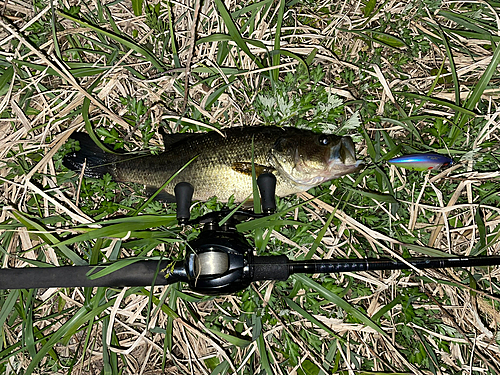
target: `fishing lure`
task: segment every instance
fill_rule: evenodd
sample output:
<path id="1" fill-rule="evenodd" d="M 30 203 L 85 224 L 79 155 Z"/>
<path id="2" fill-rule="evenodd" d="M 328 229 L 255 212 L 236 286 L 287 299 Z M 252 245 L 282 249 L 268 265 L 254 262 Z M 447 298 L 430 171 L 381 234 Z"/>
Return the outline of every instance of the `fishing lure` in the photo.
<path id="1" fill-rule="evenodd" d="M 421 154 L 415 154 L 405 155 L 393 158 L 387 161 L 389 164 L 404 168 L 413 170 L 417 171 L 434 170 L 438 170 L 445 167 L 450 166 L 453 162 L 453 160 L 447 156 L 435 153 L 423 153 Z"/>

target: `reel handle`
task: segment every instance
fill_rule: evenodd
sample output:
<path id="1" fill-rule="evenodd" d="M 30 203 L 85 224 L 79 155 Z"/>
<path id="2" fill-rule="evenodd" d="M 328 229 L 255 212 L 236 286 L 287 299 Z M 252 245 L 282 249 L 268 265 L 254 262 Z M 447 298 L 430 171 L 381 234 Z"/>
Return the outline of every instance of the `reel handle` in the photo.
<path id="1" fill-rule="evenodd" d="M 192 198 L 194 191 L 194 187 L 189 183 L 185 182 L 181 182 L 176 185 L 174 189 L 175 197 L 177 205 L 177 209 L 176 216 L 179 224 L 187 224 L 190 219 L 190 207 Z"/>
<path id="2" fill-rule="evenodd" d="M 275 192 L 276 188 L 276 178 L 274 174 L 270 173 L 262 173 L 257 179 L 257 184 L 260 192 L 261 198 L 262 213 L 269 215 L 275 212 L 276 208 Z"/>

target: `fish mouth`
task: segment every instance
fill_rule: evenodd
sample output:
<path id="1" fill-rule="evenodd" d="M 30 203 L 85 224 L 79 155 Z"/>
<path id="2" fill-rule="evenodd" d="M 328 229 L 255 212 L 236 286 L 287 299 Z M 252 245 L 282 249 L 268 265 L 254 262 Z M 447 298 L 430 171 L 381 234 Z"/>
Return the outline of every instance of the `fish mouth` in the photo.
<path id="1" fill-rule="evenodd" d="M 356 163 L 356 159 L 355 148 L 354 144 L 351 138 L 349 137 L 342 137 L 341 139 L 341 143 L 338 152 L 338 157 L 343 164 L 352 164 Z"/>
<path id="2" fill-rule="evenodd" d="M 351 137 L 347 136 L 343 136 L 340 140 L 339 144 L 331 149 L 330 156 L 330 165 L 331 169 L 341 170 L 340 175 L 347 174 L 359 171 L 364 166 L 364 162 L 361 160 L 356 160 L 356 155 L 355 146 Z"/>
<path id="3" fill-rule="evenodd" d="M 352 165 L 357 163 L 356 156 L 355 147 L 351 137 L 345 136 L 340 139 L 337 145 L 330 150 L 329 159 L 331 163 L 337 164 Z"/>

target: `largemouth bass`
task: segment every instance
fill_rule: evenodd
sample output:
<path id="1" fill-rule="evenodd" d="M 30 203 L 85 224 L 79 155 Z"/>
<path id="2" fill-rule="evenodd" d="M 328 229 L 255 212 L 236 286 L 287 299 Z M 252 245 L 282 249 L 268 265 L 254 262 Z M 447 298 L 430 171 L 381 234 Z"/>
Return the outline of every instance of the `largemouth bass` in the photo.
<path id="1" fill-rule="evenodd" d="M 191 183 L 194 188 L 193 200 L 205 201 L 214 196 L 223 201 L 228 201 L 232 195 L 236 202 L 241 202 L 252 195 L 252 141 L 253 143 L 253 161 L 257 175 L 267 172 L 274 173 L 277 179 L 276 194 L 281 197 L 304 191 L 328 181 L 359 170 L 362 162 L 356 160 L 354 144 L 350 137 L 314 133 L 308 130 L 267 126 L 263 127 L 235 127 L 222 130 L 224 137 L 216 132 L 164 135 L 165 150 L 162 154 L 142 156 L 122 154 L 118 155 L 104 152 L 84 133 L 75 133 L 72 137 L 80 142 L 80 150 L 67 155 L 64 160 L 64 165 L 73 170 L 80 171 L 86 165 L 84 176 L 98 178 L 109 172 L 115 181 L 140 183 L 158 189 L 179 170 L 192 160 L 167 186 L 164 192 L 173 200 L 174 188 L 176 184 L 183 181 Z"/>

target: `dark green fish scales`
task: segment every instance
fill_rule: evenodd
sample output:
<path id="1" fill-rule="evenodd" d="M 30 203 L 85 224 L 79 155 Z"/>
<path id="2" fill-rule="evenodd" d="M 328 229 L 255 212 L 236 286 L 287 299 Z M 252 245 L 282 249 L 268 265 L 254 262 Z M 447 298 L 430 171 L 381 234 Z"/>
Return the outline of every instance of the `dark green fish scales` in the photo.
<path id="1" fill-rule="evenodd" d="M 359 170 L 362 162 L 356 160 L 354 145 L 350 137 L 315 133 L 311 131 L 294 128 L 266 127 L 235 127 L 222 130 L 224 137 L 216 132 L 164 135 L 165 151 L 158 155 L 118 155 L 104 152 L 94 144 L 88 135 L 83 133 L 75 133 L 72 137 L 80 142 L 80 151 L 68 154 L 64 160 L 64 166 L 79 172 L 86 165 L 84 176 L 100 178 L 106 173 L 110 173 L 116 181 L 141 183 L 153 188 L 159 188 L 171 177 L 191 160 L 195 158 L 165 189 L 165 193 L 173 197 L 175 185 L 180 182 L 190 182 L 194 188 L 193 199 L 205 201 L 216 195 L 221 201 L 227 201 L 232 195 L 238 203 L 252 196 L 252 140 L 256 175 L 267 172 L 274 173 L 277 179 L 276 194 L 280 197 L 304 191 L 325 182 Z"/>

